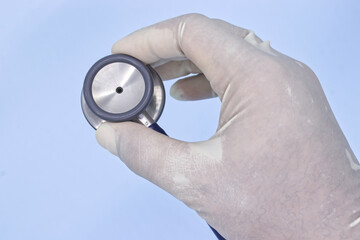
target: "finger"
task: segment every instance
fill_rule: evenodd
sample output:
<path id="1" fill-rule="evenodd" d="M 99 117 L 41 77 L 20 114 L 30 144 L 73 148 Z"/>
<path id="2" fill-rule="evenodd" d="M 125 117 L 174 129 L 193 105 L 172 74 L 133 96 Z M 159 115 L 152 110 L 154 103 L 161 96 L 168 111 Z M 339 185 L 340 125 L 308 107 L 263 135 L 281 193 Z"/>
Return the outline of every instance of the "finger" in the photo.
<path id="1" fill-rule="evenodd" d="M 178 43 L 178 39 L 177 32 L 176 28 L 181 20 L 180 18 L 173 18 L 141 29 L 136 31 L 125 37 L 121 39 L 114 44 L 112 48 L 112 53 L 121 53 L 128 54 L 137 58 L 148 64 L 152 64 L 162 60 L 167 59 L 171 60 L 179 58 L 184 58 L 185 56 L 180 47 Z"/>
<path id="2" fill-rule="evenodd" d="M 202 71 L 211 83 L 215 92 L 222 94 L 232 77 L 242 71 L 246 74 L 246 71 L 253 62 L 258 53 L 254 47 L 246 41 L 240 38 L 239 35 L 227 30 L 222 23 L 220 25 L 218 20 L 213 20 L 198 14 L 190 14 L 168 20 L 137 31 L 120 40 L 114 45 L 112 49 L 114 53 L 124 53 L 134 56 L 147 63 L 154 63 L 163 59 L 168 59 L 187 56 L 186 57 L 191 61 Z M 228 73 L 225 77 L 220 73 L 219 69 Z M 233 64 L 229 64 L 230 60 L 236 63 L 236 69 Z"/>
<path id="3" fill-rule="evenodd" d="M 156 62 L 151 64 L 152 67 L 155 68 L 156 68 L 169 62 L 174 61 L 182 61 L 189 60 L 184 56 L 182 57 L 177 57 L 165 59 L 162 59 Z"/>
<path id="4" fill-rule="evenodd" d="M 121 123 L 105 123 L 100 126 L 96 133 L 96 137 L 99 144 L 118 157 L 135 173 L 152 182 L 170 192 L 173 185 L 172 180 L 176 170 L 184 169 L 190 156 L 183 157 L 187 152 L 187 143 L 170 138 L 144 126 L 138 123 L 126 122 Z"/>
<path id="5" fill-rule="evenodd" d="M 171 88 L 170 91 L 170 95 L 175 98 L 175 99 L 184 101 L 191 100 L 200 100 L 205 99 L 212 98 L 217 96 L 215 92 L 213 91 L 209 81 L 206 78 L 202 73 L 198 75 L 178 80 Z"/>
<path id="6" fill-rule="evenodd" d="M 190 61 L 188 60 L 184 60 L 186 61 L 172 61 L 155 68 L 155 71 L 158 73 L 162 80 L 167 80 L 185 76 L 192 73 L 201 73 L 200 69 L 194 64 Z"/>

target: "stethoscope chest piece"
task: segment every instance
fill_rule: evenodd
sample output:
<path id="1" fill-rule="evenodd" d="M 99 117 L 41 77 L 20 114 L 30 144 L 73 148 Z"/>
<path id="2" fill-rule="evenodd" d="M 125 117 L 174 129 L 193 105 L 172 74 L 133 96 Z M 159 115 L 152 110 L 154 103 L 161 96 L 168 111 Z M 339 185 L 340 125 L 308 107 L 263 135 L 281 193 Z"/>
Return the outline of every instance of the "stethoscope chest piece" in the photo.
<path id="1" fill-rule="evenodd" d="M 165 96 L 164 87 L 162 81 L 156 72 L 149 66 L 134 57 L 122 54 L 114 54 L 103 58 L 96 62 L 89 70 L 85 78 L 81 96 L 81 102 L 83 113 L 87 120 L 94 129 L 97 129 L 101 123 L 107 121 L 112 122 L 133 121 L 140 122 L 147 126 L 149 126 L 157 121 L 161 115 L 165 102 Z"/>

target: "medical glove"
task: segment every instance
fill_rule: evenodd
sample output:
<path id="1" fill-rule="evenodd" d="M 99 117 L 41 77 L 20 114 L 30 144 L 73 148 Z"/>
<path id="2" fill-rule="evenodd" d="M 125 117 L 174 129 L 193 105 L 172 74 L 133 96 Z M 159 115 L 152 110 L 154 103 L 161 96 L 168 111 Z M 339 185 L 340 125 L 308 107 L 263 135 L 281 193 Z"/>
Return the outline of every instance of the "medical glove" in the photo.
<path id="1" fill-rule="evenodd" d="M 221 104 L 220 117 L 216 133 L 206 141 L 192 143 L 180 141 L 158 133 L 140 124 L 130 122 L 102 124 L 97 131 L 97 139 L 100 144 L 122 160 L 132 171 L 157 185 L 177 198 L 194 210 L 223 236 L 228 239 L 360 239 L 360 176 L 359 165 L 332 112 L 318 79 L 308 66 L 273 49 L 268 41 L 263 41 L 251 31 L 230 24 L 221 20 L 213 19 L 197 14 L 190 14 L 171 19 L 139 30 L 118 41 L 112 48 L 112 53 L 122 53 L 131 55 L 154 67 L 163 80 L 186 76 L 171 87 L 171 95 L 180 100 L 194 100 L 219 97 Z"/>

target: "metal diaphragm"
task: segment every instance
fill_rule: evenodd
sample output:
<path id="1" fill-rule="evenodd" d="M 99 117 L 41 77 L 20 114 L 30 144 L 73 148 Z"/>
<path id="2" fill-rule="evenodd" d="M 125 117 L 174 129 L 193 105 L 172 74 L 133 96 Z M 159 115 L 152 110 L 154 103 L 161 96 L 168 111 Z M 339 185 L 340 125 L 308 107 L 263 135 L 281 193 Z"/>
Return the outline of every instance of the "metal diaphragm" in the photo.
<path id="1" fill-rule="evenodd" d="M 85 78 L 81 98 L 81 103 L 83 112 L 87 120 L 93 128 L 97 129 L 101 123 L 107 121 L 111 122 L 134 121 L 138 121 L 139 116 L 144 114 L 153 121 L 156 122 L 160 117 L 164 107 L 165 97 L 164 87 L 162 81 L 156 72 L 149 66 L 137 59 L 128 55 L 120 54 L 113 54 L 105 57 L 96 62 L 90 69 Z"/>

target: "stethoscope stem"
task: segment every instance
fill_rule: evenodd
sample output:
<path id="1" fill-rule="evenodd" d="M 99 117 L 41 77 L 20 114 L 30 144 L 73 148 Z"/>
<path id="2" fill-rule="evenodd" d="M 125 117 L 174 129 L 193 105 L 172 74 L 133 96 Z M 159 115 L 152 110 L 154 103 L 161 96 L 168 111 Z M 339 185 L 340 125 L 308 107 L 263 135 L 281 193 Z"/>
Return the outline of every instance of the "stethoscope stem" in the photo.
<path id="1" fill-rule="evenodd" d="M 227 240 L 219 234 L 214 228 L 209 225 L 209 226 L 215 235 L 218 239 L 219 240 Z"/>
<path id="2" fill-rule="evenodd" d="M 156 122 L 152 124 L 148 127 L 158 132 L 167 136 L 168 136 L 164 130 L 156 123 Z"/>
<path id="3" fill-rule="evenodd" d="M 158 132 L 167 136 L 168 136 L 164 130 L 155 122 L 153 123 L 149 126 L 148 127 Z M 209 225 L 209 226 L 215 235 L 218 239 L 219 240 L 227 240 L 219 234 L 214 228 Z"/>

